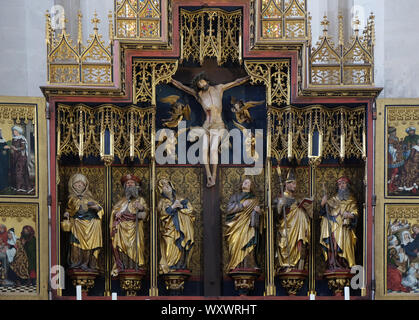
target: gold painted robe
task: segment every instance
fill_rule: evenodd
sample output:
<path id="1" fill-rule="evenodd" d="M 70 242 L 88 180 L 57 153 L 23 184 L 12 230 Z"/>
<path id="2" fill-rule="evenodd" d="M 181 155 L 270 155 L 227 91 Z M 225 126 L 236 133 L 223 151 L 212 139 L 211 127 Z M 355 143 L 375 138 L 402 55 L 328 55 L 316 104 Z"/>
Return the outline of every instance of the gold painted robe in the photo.
<path id="1" fill-rule="evenodd" d="M 102 209 L 95 214 L 91 209 L 88 209 L 88 203 L 92 203 L 101 207 L 95 200 L 88 196 L 85 195 L 80 198 L 75 196 L 70 196 L 69 198 L 67 211 L 70 215 L 71 227 L 70 232 L 75 239 L 70 244 L 83 250 L 94 250 L 93 255 L 97 259 L 99 254 L 99 250 L 95 250 L 102 247 L 102 233 L 101 220 L 105 211 Z"/>
<path id="2" fill-rule="evenodd" d="M 232 195 L 227 208 L 226 225 L 226 237 L 230 259 L 226 271 L 234 270 L 245 258 L 251 254 L 254 254 L 258 239 L 258 230 L 254 227 L 251 226 L 252 213 L 257 205 L 258 207 L 258 199 L 254 196 L 249 194 L 247 197 L 245 193 L 243 193 Z M 242 204 L 247 200 L 251 200 L 250 204 L 245 208 Z"/>
<path id="3" fill-rule="evenodd" d="M 146 202 L 144 198 L 140 197 L 133 201 L 129 202 L 127 198 L 123 197 L 114 207 L 111 214 L 110 224 L 112 247 L 116 250 L 123 253 L 140 266 L 145 265 L 145 258 L 144 254 L 145 250 L 144 233 L 144 219 L 138 219 L 138 225 L 136 229 L 136 216 L 139 211 L 134 207 L 136 203 L 140 203 L 144 208 L 142 212 L 146 212 L 146 218 L 149 210 Z M 118 269 L 115 261 L 111 272 L 114 277 L 118 274 Z M 122 215 L 118 218 L 116 217 L 117 213 Z M 113 231 L 115 227 L 115 233 Z"/>
<path id="4" fill-rule="evenodd" d="M 339 200 L 337 195 L 327 201 L 329 208 L 331 230 L 333 234 L 338 247 L 338 255 L 343 258 L 348 262 L 350 268 L 355 265 L 355 247 L 357 238 L 353 229 L 351 226 L 352 219 L 344 219 L 343 214 L 345 211 L 353 214 L 355 220 L 358 216 L 357 202 L 352 195 L 348 200 Z M 328 243 L 329 235 L 329 229 L 327 217 L 325 214 L 321 221 L 320 241 L 321 245 L 328 249 L 331 249 Z M 328 254 L 326 250 L 323 250 L 325 260 L 328 260 Z"/>
<path id="5" fill-rule="evenodd" d="M 279 222 L 277 228 L 278 235 L 277 240 L 277 258 L 280 267 L 296 267 L 302 257 L 301 252 L 298 248 L 299 241 L 301 241 L 303 245 L 308 245 L 310 241 L 310 236 L 311 232 L 309 215 L 311 215 L 312 209 L 312 205 L 308 205 L 304 208 L 298 208 L 300 201 L 296 200 L 290 207 L 286 209 L 286 222 L 284 218 L 282 206 L 278 204 L 277 211 L 279 218 Z M 293 199 L 288 192 L 284 192 L 285 196 L 284 199 Z M 288 259 L 287 239 L 288 237 L 289 253 L 289 257 Z"/>
<path id="6" fill-rule="evenodd" d="M 181 258 L 183 250 L 188 255 L 187 258 L 190 259 L 192 248 L 194 244 L 194 224 L 195 218 L 193 214 L 193 208 L 190 201 L 176 197 L 184 206 L 184 208 L 172 209 L 171 207 L 174 202 L 164 196 L 158 203 L 158 210 L 160 222 L 160 229 L 161 239 L 160 246 L 161 254 L 160 265 L 161 271 L 165 274 L 170 272 L 170 268 L 176 265 Z M 187 261 L 185 265 L 189 265 Z"/>

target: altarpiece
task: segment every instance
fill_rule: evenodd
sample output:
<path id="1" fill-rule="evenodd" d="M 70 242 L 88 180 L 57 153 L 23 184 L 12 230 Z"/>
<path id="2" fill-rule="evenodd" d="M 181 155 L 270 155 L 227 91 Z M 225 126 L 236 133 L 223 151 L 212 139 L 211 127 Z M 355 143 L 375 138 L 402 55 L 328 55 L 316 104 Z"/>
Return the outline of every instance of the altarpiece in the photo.
<path id="1" fill-rule="evenodd" d="M 41 88 L 48 102 L 47 115 L 49 122 L 49 156 L 51 265 L 64 266 L 64 287 L 50 289 L 53 299 L 74 299 L 76 285 L 81 285 L 86 298 L 110 296 L 112 292 L 138 299 L 163 296 L 231 297 L 236 295 L 267 296 L 277 299 L 308 299 L 309 294 L 339 299 L 353 278 L 352 267 L 360 265 L 361 285 L 353 287 L 351 294 L 358 299 L 370 299 L 373 288 L 373 188 L 375 100 L 381 89 L 374 86 L 374 59 L 375 29 L 373 13 L 362 28 L 356 18 L 351 39 L 343 39 L 343 16 L 338 17 L 338 42 L 334 43 L 328 33 L 329 19 L 312 22 L 305 0 L 208 0 L 114 0 L 114 11 L 109 13 L 109 43 L 104 42 L 100 33 L 101 22 L 95 12 L 92 19 L 93 31 L 87 43 L 82 42 L 81 12 L 78 19 L 79 35 L 70 36 L 65 29 L 52 30 L 50 13 L 46 13 L 47 85 Z M 208 150 L 194 149 L 194 142 L 203 137 L 213 141 L 211 129 L 224 129 L 230 136 L 216 144 L 214 156 L 220 161 L 207 167 L 197 160 Z M 336 205 L 332 202 L 342 181 L 349 189 L 352 209 L 339 209 L 349 198 L 339 198 Z M 320 23 L 324 31 L 316 44 L 312 45 L 311 23 Z M 93 229 L 98 240 L 92 245 L 80 235 Z M 346 261 L 332 268 L 326 262 L 332 256 Z M 78 254 L 86 258 L 88 262 L 77 265 L 74 258 Z M 297 225 L 303 236 L 293 235 Z M 343 246 L 338 234 L 347 237 Z"/>

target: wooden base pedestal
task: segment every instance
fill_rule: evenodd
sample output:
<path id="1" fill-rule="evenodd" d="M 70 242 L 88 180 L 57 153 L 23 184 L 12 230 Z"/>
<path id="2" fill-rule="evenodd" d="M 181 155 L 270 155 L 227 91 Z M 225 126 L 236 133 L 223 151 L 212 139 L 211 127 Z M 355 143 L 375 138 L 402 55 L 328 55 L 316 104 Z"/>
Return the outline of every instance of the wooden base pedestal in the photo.
<path id="1" fill-rule="evenodd" d="M 280 272 L 278 277 L 279 277 L 281 284 L 286 290 L 288 295 L 291 296 L 296 296 L 299 291 L 303 287 L 304 283 L 308 276 L 308 271 L 304 270 L 298 270 L 294 269 L 289 271 L 284 272 Z"/>
<path id="2" fill-rule="evenodd" d="M 235 290 L 239 292 L 240 295 L 248 295 L 254 288 L 254 284 L 256 280 L 260 275 L 262 270 L 258 269 L 235 269 L 229 273 L 229 276 L 234 280 Z"/>

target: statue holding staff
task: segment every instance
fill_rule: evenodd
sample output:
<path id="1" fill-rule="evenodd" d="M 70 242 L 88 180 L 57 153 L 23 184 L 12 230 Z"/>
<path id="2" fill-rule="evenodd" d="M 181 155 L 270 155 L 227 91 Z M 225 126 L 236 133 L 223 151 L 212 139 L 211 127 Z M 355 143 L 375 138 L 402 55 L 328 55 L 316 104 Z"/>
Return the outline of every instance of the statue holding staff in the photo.
<path id="1" fill-rule="evenodd" d="M 349 188 L 350 182 L 347 177 L 342 177 L 337 180 L 338 193 L 330 200 L 325 194 L 322 200 L 320 214 L 322 216 L 320 236 L 320 243 L 324 249 L 323 254 L 330 270 L 339 269 L 346 269 L 350 268 L 356 264 L 355 259 L 355 247 L 357 239 L 354 230 L 356 226 L 358 217 L 358 212 L 357 203 Z"/>

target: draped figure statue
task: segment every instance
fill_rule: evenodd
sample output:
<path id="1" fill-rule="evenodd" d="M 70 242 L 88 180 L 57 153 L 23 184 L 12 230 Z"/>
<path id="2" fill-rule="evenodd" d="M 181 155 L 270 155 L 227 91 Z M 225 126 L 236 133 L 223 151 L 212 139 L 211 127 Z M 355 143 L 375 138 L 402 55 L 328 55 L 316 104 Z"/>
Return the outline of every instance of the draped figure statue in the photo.
<path id="1" fill-rule="evenodd" d="M 259 219 L 262 212 L 257 198 L 252 191 L 252 183 L 250 179 L 245 179 L 242 184 L 241 188 L 241 192 L 235 194 L 231 197 L 227 206 L 227 212 L 225 221 L 226 231 L 226 237 L 230 259 L 226 268 L 227 272 L 236 269 L 259 269 L 256 257 L 256 248 L 260 240 L 260 233 L 262 229 L 260 225 L 264 219 Z"/>
<path id="2" fill-rule="evenodd" d="M 147 219 L 149 210 L 145 199 L 139 195 L 140 189 L 140 179 L 134 175 L 129 174 L 121 178 L 121 183 L 124 188 L 124 195 L 113 208 L 110 221 L 110 225 L 112 248 L 114 259 L 114 263 L 111 272 L 113 276 L 117 276 L 122 271 L 139 269 L 144 267 L 145 262 L 144 221 Z"/>
<path id="3" fill-rule="evenodd" d="M 97 262 L 100 251 L 102 247 L 102 219 L 104 212 L 103 208 L 99 204 L 93 197 L 89 189 L 89 181 L 84 175 L 77 173 L 71 177 L 68 184 L 69 194 L 67 209 L 64 215 L 65 219 L 62 223 L 64 231 L 70 232 L 69 269 L 80 269 L 86 271 L 98 271 L 98 267 Z"/>
<path id="4" fill-rule="evenodd" d="M 195 241 L 194 238 L 194 225 L 195 217 L 193 214 L 193 208 L 189 200 L 182 197 L 178 196 L 172 182 L 167 179 L 159 179 L 158 186 L 161 198 L 158 204 L 158 209 L 160 225 L 160 233 L 161 237 L 160 244 L 161 253 L 160 268 L 161 273 L 166 274 L 178 270 L 187 270 Z"/>
<path id="5" fill-rule="evenodd" d="M 291 170 L 286 181 L 284 194 L 276 200 L 277 205 L 276 209 L 277 217 L 277 245 L 276 256 L 279 269 L 291 270 L 292 269 L 303 270 L 307 269 L 308 255 L 308 248 L 310 241 L 310 236 L 311 232 L 310 225 L 310 219 L 313 209 L 311 199 L 296 199 L 295 195 L 297 184 L 294 173 Z"/>
<path id="6" fill-rule="evenodd" d="M 320 237 L 320 243 L 323 248 L 323 253 L 329 269 L 346 269 L 356 265 L 355 258 L 355 247 L 357 239 L 354 230 L 356 226 L 358 217 L 358 208 L 356 200 L 350 191 L 349 186 L 350 182 L 347 177 L 342 177 L 337 180 L 338 191 L 336 195 L 329 200 L 326 195 L 322 198 L 320 215 L 322 215 Z"/>

